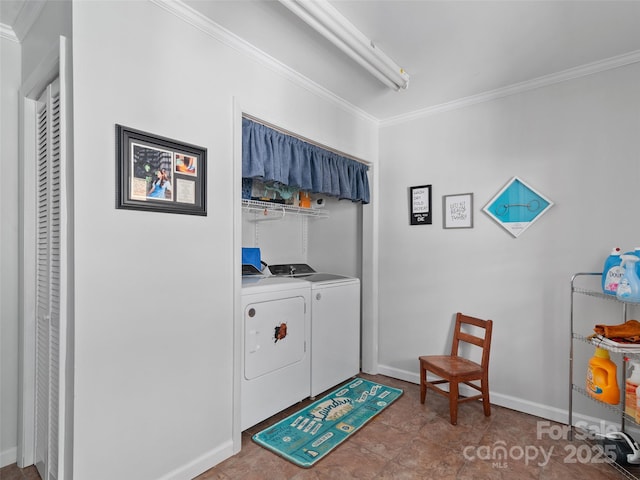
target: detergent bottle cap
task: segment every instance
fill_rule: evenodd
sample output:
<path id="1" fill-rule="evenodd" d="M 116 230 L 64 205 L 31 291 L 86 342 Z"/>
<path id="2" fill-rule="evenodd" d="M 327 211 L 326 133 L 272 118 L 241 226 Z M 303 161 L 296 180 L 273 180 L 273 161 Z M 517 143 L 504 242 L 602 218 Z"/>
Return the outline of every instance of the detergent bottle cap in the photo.
<path id="1" fill-rule="evenodd" d="M 612 255 L 621 255 L 621 249 L 620 247 L 616 247 L 612 249 L 611 254 Z"/>
<path id="2" fill-rule="evenodd" d="M 610 358 L 609 352 L 603 348 L 597 347 L 595 351 L 595 352 L 594 356 L 599 358 L 608 359 Z"/>

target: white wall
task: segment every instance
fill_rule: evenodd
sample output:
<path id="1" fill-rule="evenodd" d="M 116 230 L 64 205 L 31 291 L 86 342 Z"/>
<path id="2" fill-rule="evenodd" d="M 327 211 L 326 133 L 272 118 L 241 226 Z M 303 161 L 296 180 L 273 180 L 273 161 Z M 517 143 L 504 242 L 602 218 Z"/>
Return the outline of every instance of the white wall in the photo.
<path id="1" fill-rule="evenodd" d="M 18 171 L 16 159 L 18 158 L 18 91 L 21 80 L 21 48 L 19 43 L 0 37 L 0 81 L 1 87 L 0 132 L 0 158 L 2 174 L 0 180 L 0 343 L 0 467 L 16 462 L 18 391 L 18 255 Z"/>
<path id="2" fill-rule="evenodd" d="M 348 153 L 368 158 L 376 150 L 375 126 L 231 48 L 152 3 L 142 2 L 77 2 L 73 11 L 75 159 L 75 358 L 74 479 L 154 478 L 187 478 L 231 454 L 233 405 L 234 311 L 238 297 L 234 295 L 235 255 L 239 255 L 240 239 L 234 240 L 234 221 L 239 218 L 240 178 L 235 179 L 234 155 L 235 107 Z M 202 146 L 208 149 L 208 216 L 201 217 L 115 210 L 115 156 L 114 127 L 116 123 Z"/>
<path id="3" fill-rule="evenodd" d="M 599 271 L 613 245 L 632 250 L 640 241 L 637 217 L 637 193 L 640 182 L 640 135 L 640 63 L 567 82 L 385 128 L 380 132 L 380 372 L 418 382 L 418 355 L 443 352 L 449 348 L 452 317 L 458 311 L 495 320 L 490 374 L 492 401 L 551 418 L 566 420 L 568 371 L 570 276 L 577 271 Z M 556 203 L 548 212 L 516 240 L 480 210 L 512 176 L 518 176 Z M 474 229 L 443 230 L 441 195 L 474 192 Z M 408 226 L 408 186 L 432 183 L 434 220 L 432 226 Z M 620 323 L 617 316 L 593 319 L 593 323 Z"/>
<path id="4" fill-rule="evenodd" d="M 309 228 L 309 264 L 318 271 L 327 272 L 362 278 L 362 253 L 363 245 L 362 231 L 363 221 L 362 210 L 370 207 L 359 203 L 333 198 L 325 198 L 326 208 L 329 213 L 329 218 L 311 222 Z"/>
<path id="5" fill-rule="evenodd" d="M 362 204 L 326 196 L 322 196 L 325 206 L 322 210 L 327 214 L 327 218 L 305 217 L 275 212 L 269 215 L 270 220 L 265 220 L 262 213 L 243 212 L 242 235 L 242 247 L 260 247 L 263 261 L 268 264 L 291 263 L 307 263 L 318 271 L 361 277 L 362 239 Z"/>

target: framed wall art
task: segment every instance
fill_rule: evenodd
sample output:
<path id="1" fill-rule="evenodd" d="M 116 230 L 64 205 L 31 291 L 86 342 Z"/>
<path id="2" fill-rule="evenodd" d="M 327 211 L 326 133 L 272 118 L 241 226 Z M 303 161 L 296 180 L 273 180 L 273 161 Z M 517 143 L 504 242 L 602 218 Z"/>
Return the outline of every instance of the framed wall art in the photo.
<path id="1" fill-rule="evenodd" d="M 514 176 L 488 203 L 483 210 L 501 226 L 515 237 L 519 236 L 553 206 L 553 202 L 519 178 Z"/>
<path id="2" fill-rule="evenodd" d="M 125 127 L 121 125 L 116 125 L 116 208 L 206 216 L 206 174 L 207 152 L 204 148 Z"/>
<path id="3" fill-rule="evenodd" d="M 431 193 L 431 185 L 418 186 L 410 187 L 410 225 L 423 225 L 432 224 Z"/>
<path id="4" fill-rule="evenodd" d="M 447 229 L 464 228 L 473 228 L 473 193 L 466 193 L 462 194 L 448 195 L 443 196 L 443 228 Z"/>

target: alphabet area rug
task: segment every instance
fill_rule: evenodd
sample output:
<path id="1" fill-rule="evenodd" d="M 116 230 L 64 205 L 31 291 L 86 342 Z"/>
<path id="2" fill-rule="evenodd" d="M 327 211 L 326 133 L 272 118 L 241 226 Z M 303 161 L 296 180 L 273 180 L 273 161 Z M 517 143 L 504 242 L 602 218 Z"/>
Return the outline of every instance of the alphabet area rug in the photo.
<path id="1" fill-rule="evenodd" d="M 357 377 L 355 379 L 299 411 L 254 435 L 252 439 L 258 444 L 299 466 L 309 468 L 352 435 L 402 395 L 404 390 L 386 386 Z"/>

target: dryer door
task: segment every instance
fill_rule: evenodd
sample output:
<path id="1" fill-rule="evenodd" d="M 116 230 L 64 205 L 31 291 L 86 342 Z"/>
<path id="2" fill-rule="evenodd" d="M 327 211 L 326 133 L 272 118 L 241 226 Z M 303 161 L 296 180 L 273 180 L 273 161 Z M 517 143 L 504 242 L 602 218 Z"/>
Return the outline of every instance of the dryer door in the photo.
<path id="1" fill-rule="evenodd" d="M 244 312 L 244 331 L 245 335 L 244 356 L 244 375 L 247 380 L 251 380 L 284 367 L 294 364 L 303 360 L 306 354 L 305 309 L 305 299 L 299 296 L 294 297 L 282 298 L 266 301 L 262 301 L 246 304 Z"/>

